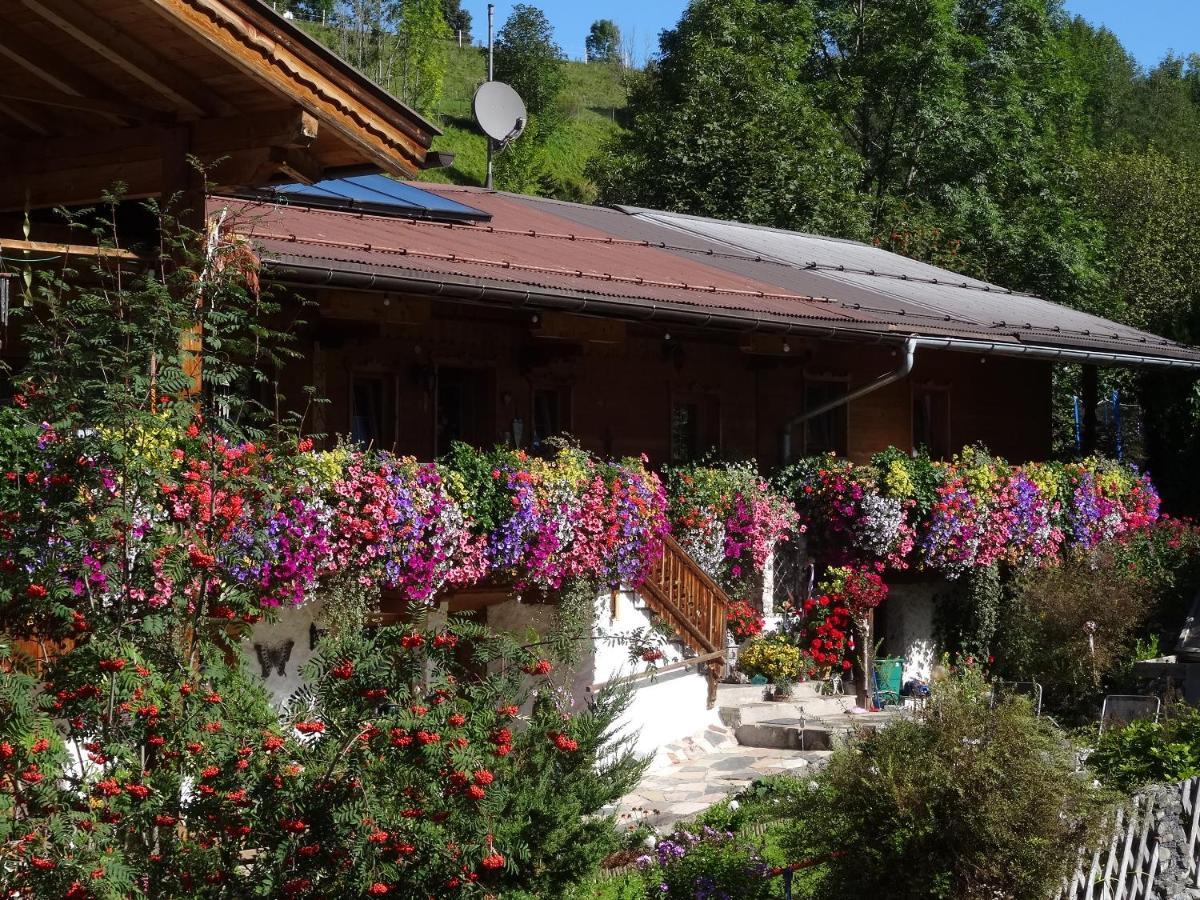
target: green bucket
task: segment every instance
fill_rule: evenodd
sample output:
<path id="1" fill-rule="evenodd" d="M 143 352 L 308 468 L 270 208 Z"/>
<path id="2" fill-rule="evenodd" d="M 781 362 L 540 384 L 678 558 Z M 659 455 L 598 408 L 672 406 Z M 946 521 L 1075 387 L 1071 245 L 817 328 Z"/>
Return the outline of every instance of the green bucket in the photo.
<path id="1" fill-rule="evenodd" d="M 900 702 L 900 693 L 902 685 L 903 658 L 880 658 L 875 661 L 876 676 L 878 683 L 878 693 L 884 702 L 896 704 Z"/>

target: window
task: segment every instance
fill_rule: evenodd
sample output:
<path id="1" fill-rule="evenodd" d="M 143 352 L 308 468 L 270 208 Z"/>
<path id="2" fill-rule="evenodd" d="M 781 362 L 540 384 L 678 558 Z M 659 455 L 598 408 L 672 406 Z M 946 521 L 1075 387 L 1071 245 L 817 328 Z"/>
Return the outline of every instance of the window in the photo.
<path id="1" fill-rule="evenodd" d="M 697 458 L 699 437 L 698 424 L 698 409 L 696 403 L 674 403 L 671 410 L 670 431 L 670 452 L 672 464 L 678 465 L 690 462 Z"/>
<path id="2" fill-rule="evenodd" d="M 382 376 L 355 376 L 352 380 L 351 419 L 350 428 L 351 436 L 354 441 L 365 445 L 370 444 L 376 447 L 390 446 L 392 442 L 385 433 L 385 384 Z"/>
<path id="3" fill-rule="evenodd" d="M 914 450 L 924 448 L 933 459 L 944 460 L 950 458 L 952 452 L 951 448 L 949 420 L 949 390 L 943 387 L 922 386 L 913 388 L 913 413 L 912 417 L 913 433 L 912 441 Z"/>
<path id="4" fill-rule="evenodd" d="M 570 431 L 570 393 L 568 388 L 554 388 L 534 388 L 532 396 L 532 431 L 530 435 L 531 448 L 536 452 L 541 452 L 546 439 Z"/>
<path id="5" fill-rule="evenodd" d="M 828 411 L 804 422 L 804 451 L 806 455 L 815 455 L 830 452 L 845 455 L 847 448 L 847 405 L 843 403 Z M 805 383 L 805 410 L 812 410 L 843 397 L 848 393 L 846 381 L 807 379 Z"/>
<path id="6" fill-rule="evenodd" d="M 437 440 L 435 452 L 442 453 L 456 440 L 477 447 L 487 447 L 495 443 L 495 405 L 492 398 L 490 373 L 483 370 L 447 367 L 440 367 L 437 376 Z"/>
<path id="7" fill-rule="evenodd" d="M 712 395 L 694 394 L 674 399 L 671 406 L 669 442 L 671 463 L 676 465 L 696 461 L 712 451 L 719 451 L 721 442 L 720 425 L 720 407 L 718 397 Z"/>

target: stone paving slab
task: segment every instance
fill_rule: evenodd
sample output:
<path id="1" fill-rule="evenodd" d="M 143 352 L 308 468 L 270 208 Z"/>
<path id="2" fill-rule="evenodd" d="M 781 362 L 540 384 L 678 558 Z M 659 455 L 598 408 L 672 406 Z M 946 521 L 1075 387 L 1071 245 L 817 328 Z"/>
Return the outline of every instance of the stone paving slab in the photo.
<path id="1" fill-rule="evenodd" d="M 722 749 L 647 773 L 635 791 L 623 798 L 615 807 L 619 827 L 633 827 L 644 822 L 660 831 L 670 830 L 678 821 L 692 817 L 747 786 L 756 779 L 768 774 L 785 773 L 800 776 L 807 770 L 819 768 L 831 754 L 826 751 L 801 751 L 735 746 Z"/>

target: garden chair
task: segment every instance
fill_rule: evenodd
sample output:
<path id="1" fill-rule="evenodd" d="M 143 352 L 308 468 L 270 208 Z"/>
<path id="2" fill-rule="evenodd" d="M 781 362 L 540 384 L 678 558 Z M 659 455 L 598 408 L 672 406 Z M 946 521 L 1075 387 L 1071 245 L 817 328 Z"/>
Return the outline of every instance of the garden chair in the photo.
<path id="1" fill-rule="evenodd" d="M 1023 682 L 998 680 L 993 683 L 991 699 L 991 704 L 993 708 L 999 700 L 1007 697 L 1024 696 L 1029 698 L 1036 716 L 1041 717 L 1043 689 L 1041 685 L 1034 681 Z"/>
<path id="2" fill-rule="evenodd" d="M 1100 724 L 1100 735 L 1108 727 L 1120 728 L 1136 720 L 1148 719 L 1157 722 L 1161 708 L 1161 700 L 1157 697 L 1146 695 L 1107 695 L 1103 703 Z"/>

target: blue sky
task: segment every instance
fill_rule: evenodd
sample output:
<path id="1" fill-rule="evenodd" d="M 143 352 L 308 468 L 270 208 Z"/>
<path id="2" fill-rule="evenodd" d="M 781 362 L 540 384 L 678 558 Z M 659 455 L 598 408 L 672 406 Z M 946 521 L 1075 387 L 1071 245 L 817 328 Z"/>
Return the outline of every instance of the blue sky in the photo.
<path id="1" fill-rule="evenodd" d="M 1066 0 L 1067 10 L 1111 29 L 1142 64 L 1154 64 L 1170 49 L 1179 53 L 1200 52 L 1200 0 Z M 675 24 L 686 5 L 686 0 L 600 0 L 594 3 L 583 0 L 525 0 L 546 12 L 555 28 L 558 42 L 571 58 L 582 58 L 587 30 L 596 18 L 613 18 L 627 36 L 632 34 L 634 50 L 639 59 L 656 50 L 658 31 Z M 472 13 L 475 40 L 482 41 L 486 34 L 486 0 L 464 0 L 462 5 Z M 497 30 L 511 10 L 514 0 L 497 0 L 495 13 Z"/>

